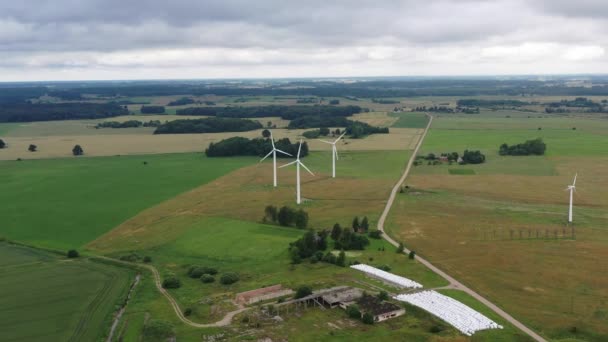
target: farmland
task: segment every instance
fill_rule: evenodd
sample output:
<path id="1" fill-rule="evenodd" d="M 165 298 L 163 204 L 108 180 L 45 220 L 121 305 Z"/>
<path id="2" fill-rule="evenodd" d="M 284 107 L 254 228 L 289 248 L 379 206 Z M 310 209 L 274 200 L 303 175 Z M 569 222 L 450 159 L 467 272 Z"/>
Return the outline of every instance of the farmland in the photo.
<path id="1" fill-rule="evenodd" d="M 412 190 L 399 196 L 389 219 L 389 232 L 440 267 L 546 336 L 555 339 L 568 338 L 593 341 L 603 340 L 608 334 L 605 328 L 607 285 L 602 264 L 596 261 L 606 257 L 608 242 L 605 226 L 608 203 L 604 190 L 608 184 L 604 169 L 608 166 L 608 123 L 602 120 L 585 118 L 508 118 L 494 114 L 463 117 L 438 116 L 421 149 L 421 154 L 479 149 L 487 155 L 486 163 L 477 165 L 420 165 L 414 168 L 413 175 L 405 182 Z M 504 142 L 510 144 L 541 137 L 547 145 L 547 155 L 528 157 L 498 156 L 498 146 Z M 579 177 L 575 199 L 575 230 L 565 224 L 567 211 L 567 195 L 563 190 L 577 171 Z"/>
<path id="2" fill-rule="evenodd" d="M 4 341 L 91 341 L 100 340 L 107 332 L 107 327 L 112 314 L 126 293 L 133 279 L 133 272 L 86 260 L 68 261 L 61 257 L 40 251 L 0 242 L 0 268 L 3 274 L 0 278 L 0 304 L 3 308 L 0 314 L 0 339 Z"/>

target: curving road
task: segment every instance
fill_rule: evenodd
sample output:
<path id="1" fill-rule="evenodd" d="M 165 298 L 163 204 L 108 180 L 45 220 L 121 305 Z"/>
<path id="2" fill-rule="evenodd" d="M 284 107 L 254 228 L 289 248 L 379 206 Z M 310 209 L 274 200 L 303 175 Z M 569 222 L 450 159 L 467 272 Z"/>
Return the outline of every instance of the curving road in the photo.
<path id="1" fill-rule="evenodd" d="M 435 266 L 425 259 L 416 254 L 416 260 L 428 268 L 445 279 L 450 283 L 449 288 L 458 289 L 468 294 L 491 309 L 504 319 L 537 341 L 542 342 L 546 342 L 546 340 L 494 304 L 471 289 L 467 287 Z M 397 193 L 407 177 L 420 147 L 433 121 L 433 115 L 427 114 L 429 121 L 414 150 L 410 158 L 403 174 L 392 190 L 384 210 L 378 221 L 377 229 L 383 232 L 382 237 L 397 248 L 398 243 L 387 234 L 384 230 L 385 221 L 395 199 Z M 403 253 L 408 253 L 411 251 L 406 248 Z"/>

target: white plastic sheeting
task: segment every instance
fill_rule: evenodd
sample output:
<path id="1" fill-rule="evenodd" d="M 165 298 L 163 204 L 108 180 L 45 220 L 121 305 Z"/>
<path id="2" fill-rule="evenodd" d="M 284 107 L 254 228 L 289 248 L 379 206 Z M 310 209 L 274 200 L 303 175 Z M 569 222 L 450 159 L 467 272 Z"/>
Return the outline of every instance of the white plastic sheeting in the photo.
<path id="1" fill-rule="evenodd" d="M 485 316 L 462 303 L 454 299 L 431 290 L 432 291 L 424 291 L 411 294 L 401 294 L 394 297 L 394 299 L 412 304 L 421 308 L 429 312 L 445 321 L 466 335 L 470 336 L 479 330 L 492 329 L 502 329 L 503 327 L 494 322 Z"/>
<path id="2" fill-rule="evenodd" d="M 362 264 L 357 264 L 350 267 L 353 268 L 373 276 L 382 279 L 399 286 L 406 288 L 422 288 L 423 286 L 416 282 L 406 278 L 384 271 L 368 265 Z"/>

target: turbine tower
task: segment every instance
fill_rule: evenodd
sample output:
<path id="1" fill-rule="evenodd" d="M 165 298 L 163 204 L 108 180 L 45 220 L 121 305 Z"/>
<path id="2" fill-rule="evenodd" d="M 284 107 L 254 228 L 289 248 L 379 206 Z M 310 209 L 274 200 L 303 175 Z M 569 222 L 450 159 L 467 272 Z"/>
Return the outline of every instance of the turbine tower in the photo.
<path id="1" fill-rule="evenodd" d="M 292 155 L 288 153 L 278 149 L 275 146 L 273 137 L 271 131 L 270 136 L 270 138 L 272 146 L 272 150 L 263 158 L 259 161 L 261 162 L 263 161 L 272 154 L 273 158 L 273 183 L 274 187 L 277 187 L 277 172 L 276 157 L 276 153 L 279 152 L 289 156 L 293 156 Z"/>
<path id="2" fill-rule="evenodd" d="M 569 211 L 568 218 L 568 222 L 571 223 L 572 223 L 573 219 L 573 194 L 575 190 L 575 186 L 577 175 L 576 173 L 572 184 L 573 185 L 569 185 L 566 190 L 567 192 L 569 189 L 570 193 Z"/>
<path id="3" fill-rule="evenodd" d="M 301 166 L 307 170 L 310 174 L 314 176 L 314 175 L 300 160 L 300 154 L 302 142 L 302 140 L 300 140 L 300 144 L 298 149 L 297 158 L 296 160 L 287 164 L 280 166 L 280 168 L 286 167 L 293 164 L 296 164 L 296 200 L 297 204 L 301 204 L 300 178 L 300 166 Z"/>
<path id="4" fill-rule="evenodd" d="M 336 160 L 339 159 L 338 156 L 337 147 L 336 149 L 336 144 L 346 133 L 345 131 L 343 134 L 339 136 L 336 140 L 332 142 L 324 140 L 319 140 L 322 142 L 332 145 L 332 177 L 335 178 L 336 176 Z"/>

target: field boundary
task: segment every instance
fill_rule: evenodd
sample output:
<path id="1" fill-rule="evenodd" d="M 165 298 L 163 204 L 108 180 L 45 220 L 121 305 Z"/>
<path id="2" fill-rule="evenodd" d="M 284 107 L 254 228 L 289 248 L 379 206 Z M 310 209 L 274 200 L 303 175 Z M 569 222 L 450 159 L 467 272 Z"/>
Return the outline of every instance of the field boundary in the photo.
<path id="1" fill-rule="evenodd" d="M 415 255 L 415 259 L 428 268 L 448 281 L 450 285 L 447 287 L 453 289 L 460 290 L 468 294 L 489 308 L 504 319 L 531 337 L 536 341 L 541 342 L 547 342 L 545 339 L 507 313 L 491 302 L 446 273 L 441 270 L 419 255 Z M 421 137 L 408 162 L 403 174 L 392 190 L 384 210 L 377 223 L 377 229 L 383 232 L 382 236 L 385 240 L 396 247 L 400 244 L 385 233 L 384 228 L 385 221 L 399 190 L 409 174 L 411 167 L 431 125 L 433 120 L 433 116 L 427 113 L 429 121 Z M 410 250 L 404 247 L 404 253 L 409 254 Z"/>

